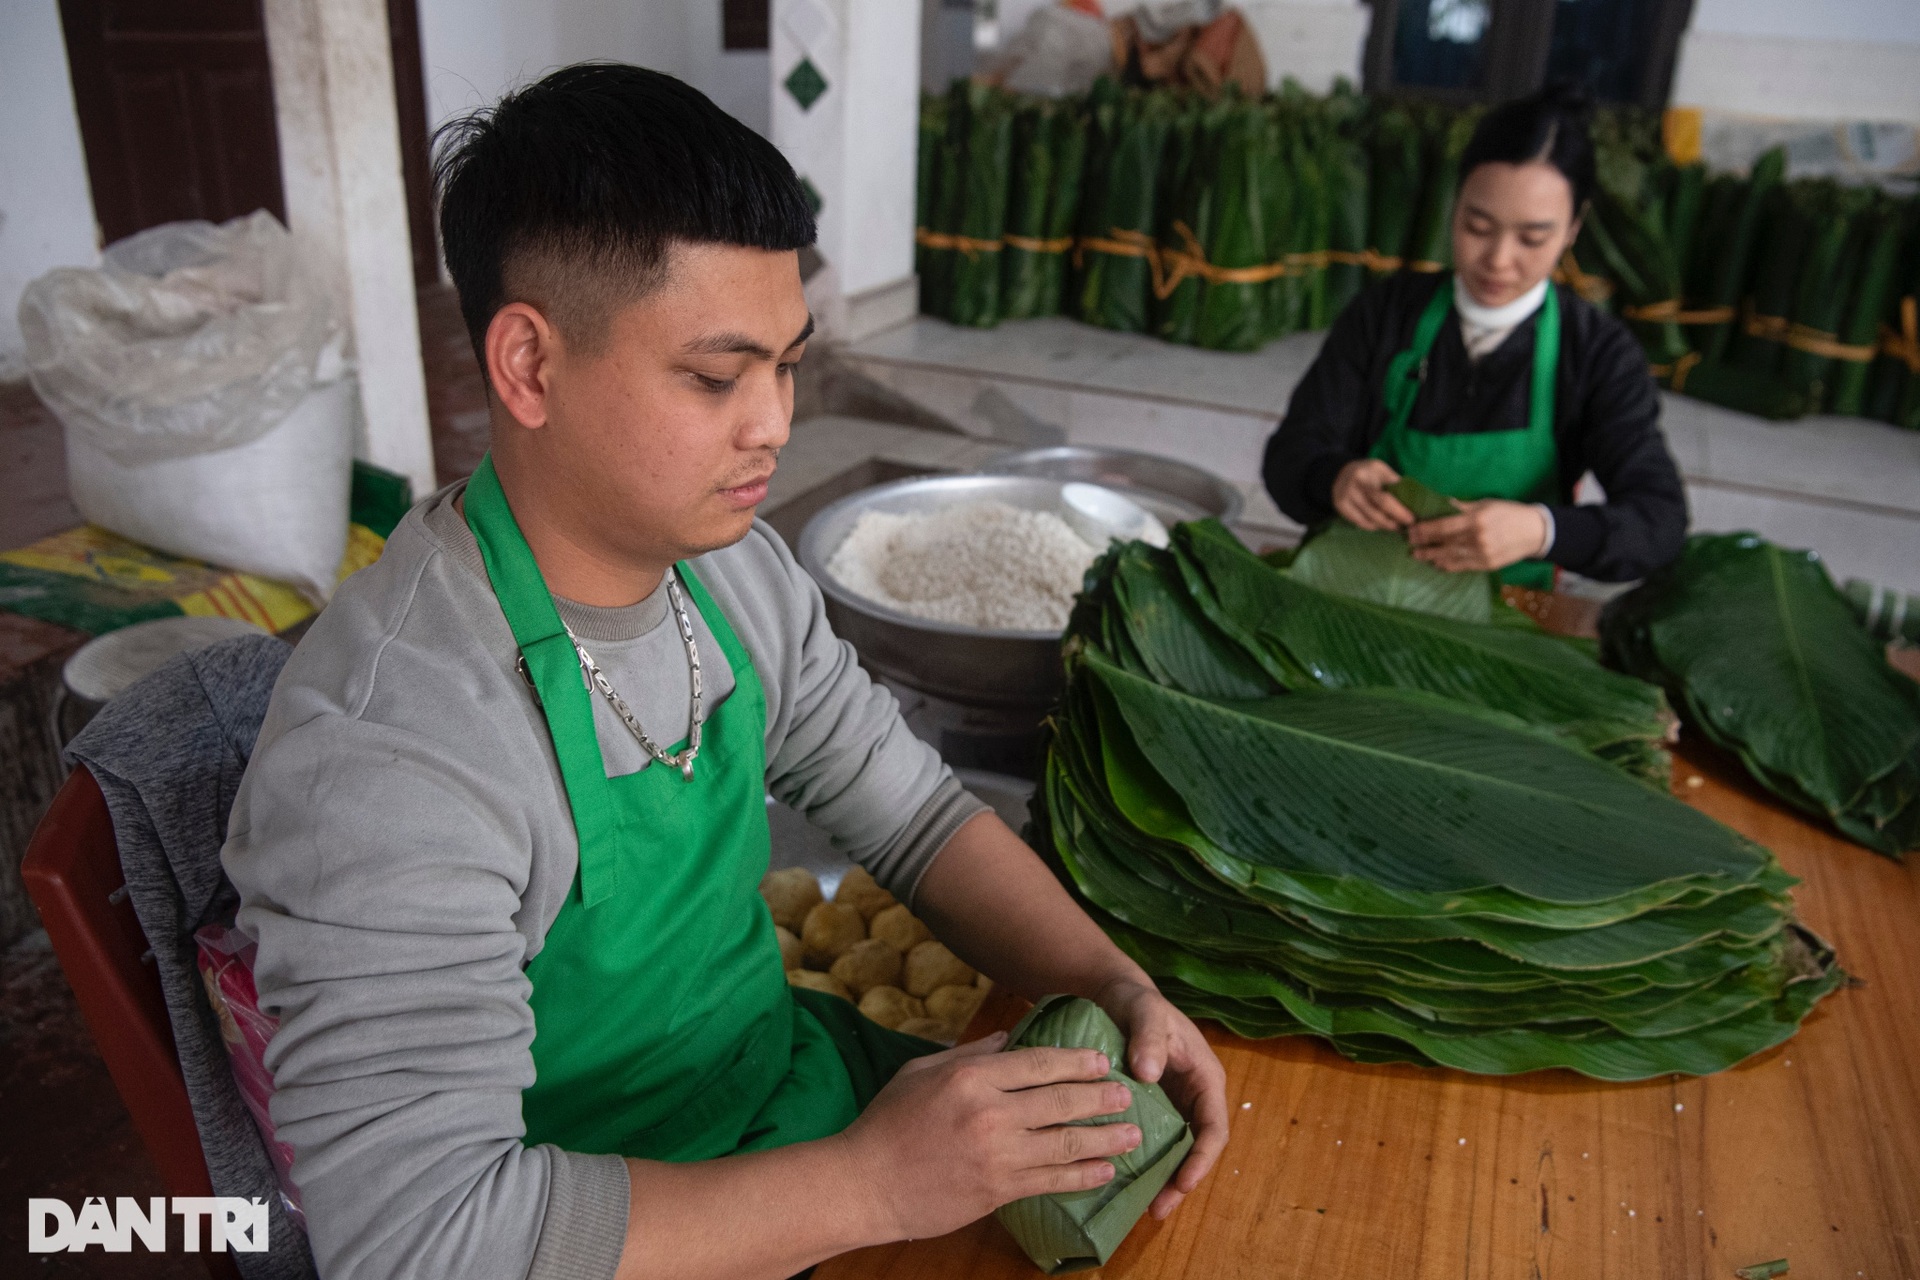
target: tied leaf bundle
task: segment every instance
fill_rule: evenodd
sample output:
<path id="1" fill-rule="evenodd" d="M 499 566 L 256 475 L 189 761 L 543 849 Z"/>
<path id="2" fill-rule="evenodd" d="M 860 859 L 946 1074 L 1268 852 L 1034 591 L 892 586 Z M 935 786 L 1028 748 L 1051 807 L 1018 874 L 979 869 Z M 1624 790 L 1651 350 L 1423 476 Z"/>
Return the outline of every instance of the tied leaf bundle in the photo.
<path id="1" fill-rule="evenodd" d="M 1090 91 L 1090 161 L 1085 176 L 1075 260 L 1075 312 L 1081 320 L 1108 328 L 1137 332 L 1147 330 L 1154 274 L 1156 193 L 1169 134 L 1178 114 L 1175 97 L 1167 91 L 1131 92 L 1104 78 Z"/>
<path id="2" fill-rule="evenodd" d="M 1069 681 L 1037 802 L 1038 831 L 1096 918 L 1181 1007 L 1247 1035 L 1315 1034 L 1356 1060 L 1431 1063 L 1494 1074 L 1565 1066 L 1605 1080 L 1717 1071 L 1790 1035 L 1811 1005 L 1844 980 L 1827 947 L 1793 923 L 1787 877 L 1769 853 L 1587 749 L 1631 685 L 1644 706 L 1661 706 L 1650 686 L 1602 679 L 1579 649 L 1537 633 L 1457 622 L 1323 594 L 1258 561 L 1216 526 L 1184 525 L 1166 552 L 1135 543 L 1113 549 L 1096 565 L 1068 633 Z"/>
<path id="3" fill-rule="evenodd" d="M 1143 1136 L 1138 1148 L 1112 1159 L 1116 1175 L 1105 1185 L 1089 1191 L 1026 1198 L 1002 1206 L 995 1215 L 1039 1268 L 1050 1276 L 1104 1265 L 1194 1145 L 1191 1128 L 1159 1086 L 1135 1081 L 1123 1071 L 1127 1042 L 1109 1016 L 1091 1001 L 1062 994 L 1043 997 L 1012 1031 L 1006 1050 L 1043 1047 L 1096 1049 L 1106 1055 L 1111 1065 L 1106 1079 L 1127 1085 L 1134 1099 L 1121 1114 L 1073 1123 L 1081 1124 L 1134 1123 Z"/>
<path id="4" fill-rule="evenodd" d="M 1603 651 L 1611 664 L 1664 686 L 1686 717 L 1712 741 L 1737 755 L 1758 782 L 1797 807 L 1825 818 L 1850 839 L 1890 856 L 1920 846 L 1920 686 L 1889 667 L 1879 643 L 1862 630 L 1852 608 L 1812 553 L 1784 550 L 1748 533 L 1693 536 L 1680 560 L 1609 605 L 1602 618 Z"/>
<path id="5" fill-rule="evenodd" d="M 1003 240 L 1000 318 L 1013 320 L 1059 313 L 1072 245 L 1086 142 L 1086 116 L 1077 101 L 1039 101 L 1024 102 L 1015 114 L 1012 139 L 1013 170 Z"/>

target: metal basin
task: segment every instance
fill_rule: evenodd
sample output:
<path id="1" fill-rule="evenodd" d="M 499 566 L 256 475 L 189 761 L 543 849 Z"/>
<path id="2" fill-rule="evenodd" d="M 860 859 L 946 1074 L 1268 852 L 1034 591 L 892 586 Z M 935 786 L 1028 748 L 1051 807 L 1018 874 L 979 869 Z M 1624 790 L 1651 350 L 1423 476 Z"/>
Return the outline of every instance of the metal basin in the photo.
<path id="1" fill-rule="evenodd" d="M 1245 501 L 1237 488 L 1207 470 L 1165 456 L 1137 451 L 1087 446 L 1065 445 L 1008 453 L 989 460 L 982 468 L 984 473 L 1040 477 L 1064 482 L 1081 481 L 1119 490 L 1146 506 L 1166 524 L 1212 516 L 1229 523 L 1239 517 Z"/>
<path id="2" fill-rule="evenodd" d="M 865 599 L 838 582 L 826 566 L 861 516 L 870 511 L 898 514 L 924 513 L 963 502 L 993 500 L 1024 510 L 1059 512 L 1062 481 L 1019 476 L 976 474 L 903 480 L 870 488 L 836 501 L 813 516 L 801 533 L 796 556 L 823 591 L 828 618 L 837 634 L 853 644 L 870 670 L 934 697 L 969 706 L 1035 710 L 1035 721 L 1063 686 L 1057 632 L 993 630 L 914 617 Z"/>

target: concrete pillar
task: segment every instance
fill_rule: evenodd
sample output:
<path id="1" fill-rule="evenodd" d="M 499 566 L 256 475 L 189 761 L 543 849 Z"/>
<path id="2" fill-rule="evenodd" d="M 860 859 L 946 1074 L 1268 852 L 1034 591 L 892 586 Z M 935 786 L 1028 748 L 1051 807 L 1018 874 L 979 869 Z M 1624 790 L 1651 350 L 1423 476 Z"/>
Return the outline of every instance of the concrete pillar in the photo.
<path id="1" fill-rule="evenodd" d="M 920 6 L 903 0 L 773 0 L 771 37 L 772 137 L 807 184 L 817 204 L 820 262 L 807 279 L 808 299 L 821 330 L 831 338 L 852 341 L 909 320 L 917 309 L 917 282 L 912 269 L 919 81 Z"/>
<path id="2" fill-rule="evenodd" d="M 418 498 L 436 487 L 417 317 L 385 0 L 264 0 L 289 228 L 326 266 L 340 311 L 347 323 L 358 372 L 363 433 L 355 448 L 359 457 L 408 477 Z"/>

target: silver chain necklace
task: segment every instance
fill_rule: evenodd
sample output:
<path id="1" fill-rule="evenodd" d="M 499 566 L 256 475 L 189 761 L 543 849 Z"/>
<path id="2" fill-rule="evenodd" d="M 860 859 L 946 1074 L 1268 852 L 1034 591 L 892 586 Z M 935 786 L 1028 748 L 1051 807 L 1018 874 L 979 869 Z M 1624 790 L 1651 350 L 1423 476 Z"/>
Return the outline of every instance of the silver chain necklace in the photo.
<path id="1" fill-rule="evenodd" d="M 700 748 L 703 719 L 701 666 L 691 622 L 674 574 L 670 569 L 667 578 L 668 595 L 677 619 L 688 661 L 691 681 L 691 698 L 687 746 L 679 753 L 666 752 L 649 736 L 569 626 L 567 633 L 575 648 L 583 671 L 590 685 L 599 692 L 653 760 L 677 768 L 687 782 L 692 780 L 694 763 Z"/>

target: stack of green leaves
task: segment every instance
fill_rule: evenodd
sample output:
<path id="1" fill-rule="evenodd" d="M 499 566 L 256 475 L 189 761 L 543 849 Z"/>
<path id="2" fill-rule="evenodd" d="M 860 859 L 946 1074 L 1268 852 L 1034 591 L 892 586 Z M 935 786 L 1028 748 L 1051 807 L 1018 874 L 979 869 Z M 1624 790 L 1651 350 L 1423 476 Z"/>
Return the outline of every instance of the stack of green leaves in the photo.
<path id="1" fill-rule="evenodd" d="M 1480 115 L 1475 109 L 1452 111 L 1436 106 L 1429 106 L 1423 122 L 1424 144 L 1428 156 L 1418 218 L 1408 253 L 1408 266 L 1415 271 L 1434 272 L 1451 266 L 1451 237 L 1452 215 L 1460 179 L 1459 164 Z"/>
<path id="2" fill-rule="evenodd" d="M 1148 329 L 1152 291 L 1156 196 L 1170 129 L 1179 113 L 1178 99 L 1169 91 L 1130 92 L 1105 77 L 1096 83 L 1089 97 L 1089 161 L 1083 180 L 1072 311 L 1083 321 L 1113 329 L 1140 332 Z"/>
<path id="3" fill-rule="evenodd" d="M 1689 335 L 1707 365 L 1715 364 L 1723 357 L 1737 325 L 1737 310 L 1753 259 L 1767 198 L 1785 174 L 1785 149 L 1775 147 L 1758 158 L 1746 178 L 1724 173 L 1711 179 L 1703 195 L 1701 214 L 1695 226 L 1684 282 L 1688 309 L 1700 314 L 1725 316 L 1691 329 Z"/>
<path id="4" fill-rule="evenodd" d="M 1904 218 L 1906 229 L 1903 248 L 1894 272 L 1895 283 L 1880 328 L 1882 353 L 1873 367 L 1865 411 L 1870 415 L 1908 429 L 1920 430 L 1920 198 L 1905 201 Z"/>
<path id="5" fill-rule="evenodd" d="M 1768 852 L 1591 752 L 1608 698 L 1577 675 L 1581 652 L 1564 644 L 1542 662 L 1566 664 L 1554 681 L 1501 647 L 1516 637 L 1555 646 L 1553 638 L 1386 608 L 1302 586 L 1243 550 L 1218 526 L 1186 525 L 1165 552 L 1134 544 L 1111 550 L 1093 570 L 1067 639 L 1069 681 L 1037 803 L 1040 834 L 1097 919 L 1181 1007 L 1248 1035 L 1314 1034 L 1359 1061 L 1410 1061 L 1499 1074 L 1560 1066 L 1610 1080 L 1719 1070 L 1790 1035 L 1812 1004 L 1844 980 L 1828 948 L 1793 923 L 1788 878 Z M 1413 630 L 1369 636 L 1394 612 Z M 1483 632 L 1477 653 L 1464 643 L 1465 630 Z"/>
<path id="6" fill-rule="evenodd" d="M 1013 119 L 1012 166 L 1001 258 L 1000 318 L 1013 320 L 1059 313 L 1075 229 L 1086 144 L 1086 116 L 1079 101 L 1029 100 L 1019 106 Z"/>
<path id="7" fill-rule="evenodd" d="M 1665 687 L 1689 723 L 1736 756 L 1762 785 L 1797 807 L 1823 817 L 1849 838 L 1889 856 L 1920 847 L 1920 686 L 1889 666 L 1880 642 L 1863 630 L 1853 609 L 1813 554 L 1781 549 L 1749 533 L 1694 536 L 1679 561 L 1609 605 L 1602 618 L 1602 647 L 1609 663 Z"/>
<path id="8" fill-rule="evenodd" d="M 1372 117 L 1369 142 L 1371 159 L 1368 247 L 1375 256 L 1374 272 L 1385 275 L 1401 268 L 1413 234 L 1412 220 L 1418 204 L 1424 166 L 1421 130 L 1406 107 L 1396 104 L 1377 108 Z"/>
<path id="9" fill-rule="evenodd" d="M 1040 1269 L 1050 1276 L 1104 1265 L 1176 1170 L 1195 1142 L 1191 1128 L 1159 1085 L 1139 1082 L 1124 1072 L 1128 1043 L 1110 1017 L 1092 1001 L 1065 995 L 1043 996 L 1011 1032 L 1006 1051 L 1040 1047 L 1097 1049 L 1106 1055 L 1111 1066 L 1106 1079 L 1127 1085 L 1134 1097 L 1126 1111 L 1076 1124 L 1132 1123 L 1140 1128 L 1143 1140 L 1134 1150 L 1112 1159 L 1116 1175 L 1106 1184 L 1090 1191 L 1031 1197 L 1003 1205 L 995 1215 Z"/>

